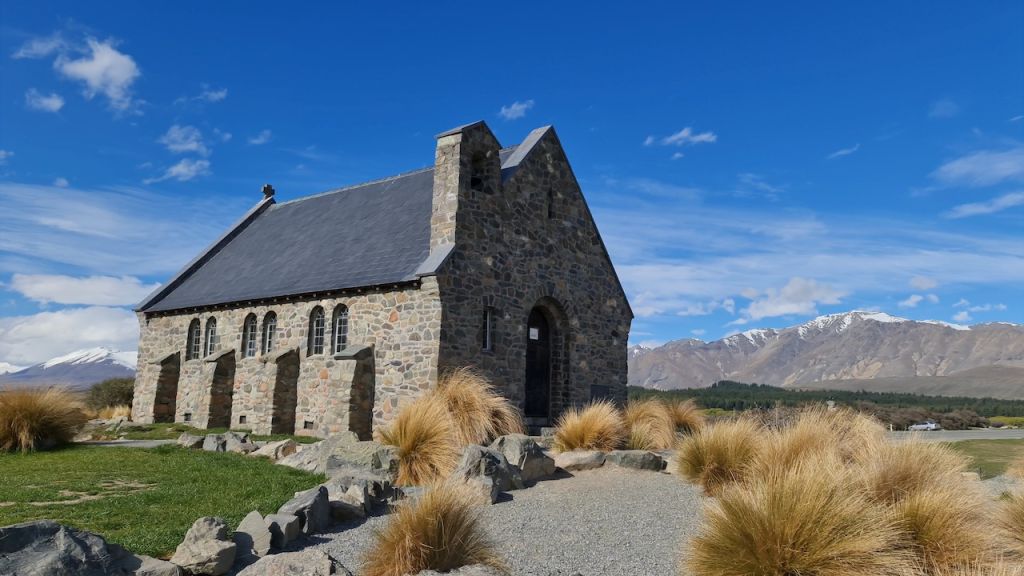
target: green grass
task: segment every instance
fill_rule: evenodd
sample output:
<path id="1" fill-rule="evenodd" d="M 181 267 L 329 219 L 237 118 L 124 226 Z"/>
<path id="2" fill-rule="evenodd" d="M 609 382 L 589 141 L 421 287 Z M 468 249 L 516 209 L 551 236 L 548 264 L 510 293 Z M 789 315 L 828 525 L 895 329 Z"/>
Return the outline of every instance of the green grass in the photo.
<path id="1" fill-rule="evenodd" d="M 221 434 L 229 430 L 225 428 L 199 429 L 180 423 L 159 423 L 127 428 L 124 437 L 133 440 L 150 440 L 177 439 L 182 433 L 186 432 L 197 435 L 216 434 Z M 299 443 L 313 443 L 322 439 L 310 436 L 299 436 L 279 434 L 269 435 L 250 435 L 250 439 L 256 441 L 273 441 L 291 439 Z M 239 432 L 249 432 L 246 430 L 235 430 Z"/>
<path id="2" fill-rule="evenodd" d="M 201 516 L 220 516 L 234 529 L 246 514 L 254 509 L 266 514 L 274 512 L 297 491 L 308 489 L 324 481 L 325 477 L 274 464 L 267 460 L 235 454 L 193 451 L 171 446 L 149 449 L 73 446 L 60 450 L 27 454 L 1 454 L 0 462 L 0 526 L 44 518 L 97 533 L 135 553 L 167 558 L 171 554 L 193 522 Z M 101 498 L 77 503 L 53 503 L 78 499 L 84 494 Z"/>
<path id="3" fill-rule="evenodd" d="M 975 440 L 955 442 L 949 444 L 955 449 L 970 457 L 973 462 L 973 468 L 985 479 L 994 477 L 1003 474 L 1010 463 L 1024 457 L 1024 440 L 1016 439 L 1000 439 L 998 440 Z"/>
<path id="4" fill-rule="evenodd" d="M 990 421 L 995 422 L 1001 423 L 1007 426 L 1024 427 L 1024 417 L 1016 416 L 996 416 L 988 418 Z"/>

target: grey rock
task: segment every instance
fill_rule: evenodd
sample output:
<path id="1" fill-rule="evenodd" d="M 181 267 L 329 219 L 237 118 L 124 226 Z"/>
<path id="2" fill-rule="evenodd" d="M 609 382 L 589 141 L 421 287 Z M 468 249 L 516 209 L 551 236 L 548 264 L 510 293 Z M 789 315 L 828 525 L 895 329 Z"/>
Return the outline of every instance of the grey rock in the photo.
<path id="1" fill-rule="evenodd" d="M 502 453 L 496 450 L 476 445 L 470 445 L 465 448 L 463 455 L 456 469 L 449 478 L 453 481 L 461 481 L 477 488 L 489 499 L 490 503 L 496 502 L 500 493 L 516 488 L 522 487 L 522 482 L 517 469 L 510 466 Z"/>
<path id="2" fill-rule="evenodd" d="M 264 518 L 264 522 L 271 534 L 271 545 L 272 549 L 278 550 L 282 549 L 297 538 L 301 532 L 301 521 L 295 514 L 270 514 Z"/>
<path id="3" fill-rule="evenodd" d="M 640 470 L 660 471 L 664 469 L 666 465 L 666 461 L 658 454 L 654 452 L 639 450 L 616 450 L 608 453 L 605 458 L 606 463 L 610 463 L 622 467 Z"/>
<path id="4" fill-rule="evenodd" d="M 277 554 L 263 558 L 238 573 L 237 576 L 329 576 L 333 575 L 342 576 L 352 576 L 351 572 L 341 563 L 325 552 L 314 549 L 307 549 L 302 551 Z"/>
<path id="5" fill-rule="evenodd" d="M 502 453 L 510 465 L 517 467 L 520 471 L 520 475 L 523 482 L 531 482 L 554 474 L 556 467 L 553 459 L 544 452 L 543 448 L 530 437 L 522 434 L 512 434 L 497 438 L 491 445 L 490 448 Z"/>
<path id="6" fill-rule="evenodd" d="M 202 449 L 206 438 L 199 435 L 194 435 L 186 432 L 181 434 L 177 440 L 177 445 L 190 449 Z"/>
<path id="7" fill-rule="evenodd" d="M 120 564 L 131 557 L 122 548 L 108 545 L 102 537 L 88 532 L 78 531 L 49 520 L 39 520 L 0 528 L 0 573 L 21 576 L 92 576 L 127 575 L 131 572 Z"/>
<path id="8" fill-rule="evenodd" d="M 383 504 L 393 499 L 392 478 L 382 470 L 375 470 L 348 466 L 330 470 L 328 475 L 331 479 L 328 484 L 338 490 L 347 491 L 352 485 L 358 485 L 365 491 L 371 505 Z"/>
<path id="9" fill-rule="evenodd" d="M 205 436 L 202 446 L 202 450 L 214 452 L 223 452 L 226 448 L 226 440 L 224 436 L 219 434 L 210 434 Z"/>
<path id="10" fill-rule="evenodd" d="M 233 539 L 237 547 L 236 562 L 253 562 L 255 558 L 267 555 L 271 548 L 272 534 L 263 517 L 258 511 L 251 511 L 240 523 L 233 535 Z"/>
<path id="11" fill-rule="evenodd" d="M 348 522 L 366 518 L 366 511 L 362 506 L 345 500 L 333 500 L 329 502 L 331 515 L 332 519 L 336 522 Z"/>
<path id="12" fill-rule="evenodd" d="M 233 432 L 224 433 L 225 445 L 224 451 L 239 453 L 247 453 L 255 451 L 258 448 L 248 440 L 248 434 Z"/>
<path id="13" fill-rule="evenodd" d="M 134 576 L 182 576 L 184 573 L 182 568 L 171 562 L 143 555 L 132 556 L 122 561 L 121 566 L 130 574 Z"/>
<path id="14" fill-rule="evenodd" d="M 360 441 L 354 432 L 346 432 L 331 436 L 317 443 L 305 446 L 301 451 L 278 461 L 279 464 L 312 472 L 326 474 L 333 477 L 335 471 L 343 471 L 357 468 L 378 471 L 392 482 L 397 474 L 397 459 L 393 448 L 374 441 Z"/>
<path id="15" fill-rule="evenodd" d="M 330 519 L 331 513 L 327 489 L 321 486 L 312 489 L 296 493 L 294 498 L 287 502 L 278 510 L 278 514 L 293 514 L 299 518 L 302 532 L 307 535 L 321 533 L 330 526 Z"/>
<path id="16" fill-rule="evenodd" d="M 233 565 L 236 555 L 236 544 L 227 540 L 227 525 L 221 518 L 205 517 L 196 520 L 187 533 L 183 541 L 177 548 L 170 561 L 180 566 L 190 573 L 217 576 L 227 573 Z"/>
<path id="17" fill-rule="evenodd" d="M 577 471 L 595 469 L 603 466 L 605 459 L 605 454 L 599 451 L 572 451 L 557 454 L 554 459 L 556 467 L 560 468 L 567 471 Z"/>
<path id="18" fill-rule="evenodd" d="M 292 455 L 296 453 L 299 445 L 293 440 L 288 439 L 275 442 L 270 442 L 249 453 L 253 456 L 265 457 L 275 461 Z"/>
<path id="19" fill-rule="evenodd" d="M 432 570 L 425 570 L 418 573 L 414 576 L 505 576 L 507 573 L 492 567 L 478 564 L 476 565 L 464 566 L 460 568 L 446 572 L 439 572 Z"/>

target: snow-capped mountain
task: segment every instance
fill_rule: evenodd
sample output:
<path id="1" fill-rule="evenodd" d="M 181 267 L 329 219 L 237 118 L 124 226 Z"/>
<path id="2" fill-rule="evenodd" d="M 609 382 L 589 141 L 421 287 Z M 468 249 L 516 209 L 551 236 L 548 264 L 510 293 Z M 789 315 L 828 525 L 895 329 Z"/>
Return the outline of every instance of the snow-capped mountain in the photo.
<path id="1" fill-rule="evenodd" d="M 1024 398 L 1024 325 L 995 323 L 967 326 L 936 321 L 915 321 L 879 312 L 852 311 L 821 316 L 803 324 L 782 329 L 754 329 L 711 342 L 690 339 L 674 341 L 653 349 L 632 347 L 629 356 L 629 382 L 633 385 L 662 389 L 701 387 L 723 379 L 792 387 L 810 386 L 863 388 L 866 380 L 876 381 L 870 388 L 904 391 Z"/>
<path id="2" fill-rule="evenodd" d="M 23 369 L 24 367 L 15 365 L 5 362 L 0 362 L 0 375 L 16 372 Z"/>
<path id="3" fill-rule="evenodd" d="M 0 371 L 0 383 L 11 385 L 39 386 L 60 385 L 75 389 L 84 389 L 98 382 L 111 378 L 133 378 L 135 374 L 137 352 L 124 352 L 102 347 L 97 347 L 77 351 L 31 366 L 4 374 Z"/>

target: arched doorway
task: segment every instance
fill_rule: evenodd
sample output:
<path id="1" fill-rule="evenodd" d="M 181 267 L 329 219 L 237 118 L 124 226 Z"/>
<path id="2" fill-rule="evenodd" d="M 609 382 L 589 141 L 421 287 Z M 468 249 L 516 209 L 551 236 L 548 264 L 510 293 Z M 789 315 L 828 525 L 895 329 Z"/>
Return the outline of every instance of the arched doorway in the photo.
<path id="1" fill-rule="evenodd" d="M 524 416 L 529 419 L 549 419 L 551 406 L 552 348 L 552 334 L 548 318 L 541 306 L 535 306 L 529 314 L 527 325 L 526 370 Z"/>

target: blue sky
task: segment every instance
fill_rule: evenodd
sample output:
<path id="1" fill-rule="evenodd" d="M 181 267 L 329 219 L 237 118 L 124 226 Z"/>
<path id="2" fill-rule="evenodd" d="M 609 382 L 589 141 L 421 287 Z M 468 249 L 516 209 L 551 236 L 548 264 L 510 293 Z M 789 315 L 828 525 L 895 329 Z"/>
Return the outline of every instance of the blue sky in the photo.
<path id="1" fill-rule="evenodd" d="M 23 365 L 83 347 L 103 344 L 133 350 L 138 325 L 129 307 L 176 271 L 258 199 L 261 184 L 271 182 L 285 200 L 432 164 L 434 133 L 483 118 L 505 144 L 519 142 L 535 126 L 555 124 L 637 313 L 631 341 L 653 343 L 687 337 L 714 339 L 744 328 L 790 325 L 820 314 L 859 308 L 951 322 L 1024 321 L 1024 5 L 1019 2 L 896 2 L 867 7 L 854 3 L 716 3 L 712 6 L 563 4 L 360 6 L 262 3 L 8 2 L 0 11 L 0 360 Z"/>

